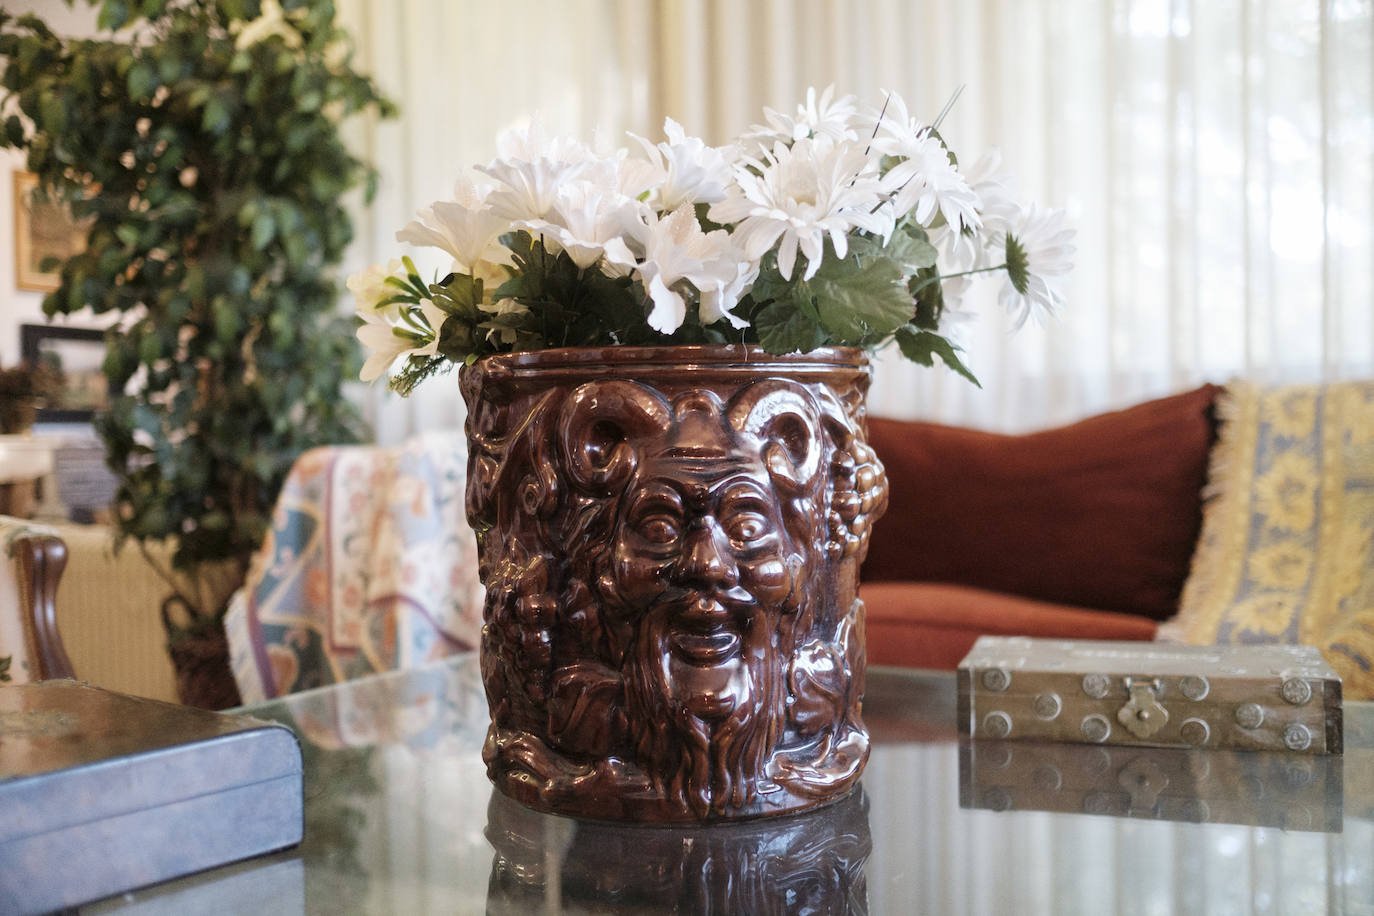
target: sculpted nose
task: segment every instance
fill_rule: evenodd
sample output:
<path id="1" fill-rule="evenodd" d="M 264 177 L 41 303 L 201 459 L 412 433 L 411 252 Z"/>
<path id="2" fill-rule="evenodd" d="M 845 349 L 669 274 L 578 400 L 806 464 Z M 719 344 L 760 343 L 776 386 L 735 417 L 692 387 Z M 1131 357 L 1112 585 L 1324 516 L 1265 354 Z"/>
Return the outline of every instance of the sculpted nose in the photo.
<path id="1" fill-rule="evenodd" d="M 704 519 L 695 524 L 689 531 L 683 545 L 678 567 L 678 579 L 685 584 L 734 587 L 738 579 L 737 571 L 729 552 L 727 536 L 712 519 Z"/>

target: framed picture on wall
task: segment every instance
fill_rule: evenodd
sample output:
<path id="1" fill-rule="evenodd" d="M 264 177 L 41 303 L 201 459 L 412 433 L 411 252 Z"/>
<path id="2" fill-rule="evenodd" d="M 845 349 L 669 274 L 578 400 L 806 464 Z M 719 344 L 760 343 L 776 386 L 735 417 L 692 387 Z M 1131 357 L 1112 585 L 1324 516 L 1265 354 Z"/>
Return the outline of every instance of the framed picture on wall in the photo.
<path id="1" fill-rule="evenodd" d="M 103 372 L 105 352 L 104 330 L 32 324 L 23 324 L 21 328 L 21 349 L 24 360 L 31 365 L 45 364 L 58 372 L 62 380 L 59 393 L 46 399 L 46 404 L 38 410 L 37 423 L 90 422 L 96 411 L 104 409 L 110 401 L 109 383 Z"/>
<path id="2" fill-rule="evenodd" d="M 64 260 L 84 250 L 85 227 L 75 220 L 66 205 L 41 199 L 37 196 L 37 176 L 31 173 L 17 171 L 13 173 L 16 286 L 20 289 L 50 291 L 59 287 L 59 275 L 54 272 L 45 272 L 40 268 L 46 258 L 53 257 Z"/>

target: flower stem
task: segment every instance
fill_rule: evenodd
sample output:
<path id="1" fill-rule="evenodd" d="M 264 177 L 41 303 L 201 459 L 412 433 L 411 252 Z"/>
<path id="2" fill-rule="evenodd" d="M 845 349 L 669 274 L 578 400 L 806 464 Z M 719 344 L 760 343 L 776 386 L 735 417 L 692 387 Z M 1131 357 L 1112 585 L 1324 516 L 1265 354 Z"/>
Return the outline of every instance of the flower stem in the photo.
<path id="1" fill-rule="evenodd" d="M 945 280 L 987 272 L 1005 270 L 1008 264 L 1003 264 L 953 273 L 931 276 L 922 281 L 912 293 L 913 296 L 934 283 Z"/>

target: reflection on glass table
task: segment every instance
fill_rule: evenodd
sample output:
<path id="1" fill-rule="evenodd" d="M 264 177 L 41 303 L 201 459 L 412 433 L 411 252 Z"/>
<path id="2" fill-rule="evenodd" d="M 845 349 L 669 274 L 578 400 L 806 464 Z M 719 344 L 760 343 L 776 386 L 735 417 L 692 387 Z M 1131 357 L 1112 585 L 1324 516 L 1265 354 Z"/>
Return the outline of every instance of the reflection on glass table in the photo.
<path id="1" fill-rule="evenodd" d="M 720 827 L 638 827 L 567 819 L 528 811 L 492 791 L 480 757 L 488 717 L 476 656 L 463 656 L 426 668 L 386 674 L 260 704 L 247 711 L 291 725 L 303 739 L 307 830 L 301 847 L 95 904 L 82 912 L 160 913 L 737 913 L 1159 913 L 1374 913 L 1374 704 L 1345 704 L 1346 755 L 1298 761 L 1221 753 L 1104 758 L 1095 747 L 1003 743 L 961 748 L 954 724 L 955 682 L 951 673 L 870 670 L 865 712 L 875 742 L 860 794 L 812 813 Z"/>

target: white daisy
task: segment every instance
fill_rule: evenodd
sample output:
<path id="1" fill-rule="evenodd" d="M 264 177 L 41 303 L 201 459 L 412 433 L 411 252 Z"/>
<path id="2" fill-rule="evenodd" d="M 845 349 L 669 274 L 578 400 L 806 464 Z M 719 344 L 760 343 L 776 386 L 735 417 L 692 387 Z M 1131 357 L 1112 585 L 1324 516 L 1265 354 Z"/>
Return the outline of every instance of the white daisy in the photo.
<path id="1" fill-rule="evenodd" d="M 418 245 L 437 247 L 449 253 L 454 260 L 453 270 L 467 273 L 478 260 L 503 260 L 507 255 L 496 239 L 511 228 L 511 221 L 496 212 L 486 202 L 495 194 L 489 188 L 478 185 L 466 176 L 461 176 L 455 183 L 453 200 L 436 202 L 418 213 L 419 220 L 412 221 L 396 233 L 397 241 Z"/>
<path id="2" fill-rule="evenodd" d="M 978 198 L 979 229 L 945 222 L 930 231 L 930 240 L 947 255 L 942 259 L 946 272 L 958 272 L 990 266 L 1002 262 L 991 260 L 988 253 L 989 245 L 1003 240 L 1006 232 L 1014 227 L 1021 215 L 1021 208 L 1013 196 L 1013 181 L 1010 175 L 999 172 L 1000 152 L 995 147 L 984 153 L 972 166 L 963 171 L 964 180 Z"/>
<path id="3" fill-rule="evenodd" d="M 766 151 L 779 141 L 789 144 L 797 140 L 813 137 L 826 136 L 834 140 L 857 140 L 859 135 L 856 129 L 860 120 L 856 99 L 853 95 L 846 95 L 835 101 L 833 84 L 825 89 L 818 98 L 814 87 L 808 88 L 805 102 L 798 105 L 795 117 L 768 108 L 764 109 L 766 125 L 754 125 L 742 135 L 741 142 L 753 146 L 761 151 Z"/>
<path id="4" fill-rule="evenodd" d="M 898 218 L 910 214 L 920 225 L 929 226 L 937 210 L 951 226 L 974 227 L 979 226 L 978 197 L 951 162 L 947 150 L 930 128 L 909 116 L 903 99 L 892 92 L 871 141 L 872 150 L 878 155 L 900 159 L 883 177 L 884 186 L 892 195 L 895 214 Z"/>
<path id="5" fill-rule="evenodd" d="M 643 146 L 654 169 L 657 187 L 652 187 L 648 202 L 662 212 L 674 210 L 683 203 L 714 203 L 723 199 L 733 176 L 732 163 L 740 156 L 737 147 L 712 148 L 707 146 L 701 139 L 686 136 L 682 126 L 668 117 L 663 128 L 668 142 L 656 144 L 634 134 L 629 134 Z"/>
<path id="6" fill-rule="evenodd" d="M 1032 314 L 1039 321 L 1046 315 L 1052 315 L 1064 300 L 1063 286 L 1072 266 L 1072 257 L 1077 250 L 1072 242 L 1076 231 L 1066 225 L 1066 215 L 1064 210 L 1040 210 L 1033 204 L 1014 229 L 1003 234 L 999 248 L 1007 269 L 1007 281 L 999 295 L 1000 303 L 1016 316 L 1015 327 L 1020 328 Z"/>
<path id="7" fill-rule="evenodd" d="M 790 279 L 798 250 L 808 259 L 804 279 L 812 278 L 821 265 L 825 235 L 829 235 L 838 258 L 847 255 L 848 233 L 855 228 L 879 234 L 891 232 L 891 216 L 876 212 L 882 200 L 881 188 L 860 145 L 819 136 L 796 141 L 790 148 L 780 142 L 761 161 L 747 157 L 735 166 L 735 181 L 726 200 L 711 206 L 708 217 L 717 223 L 734 226 L 733 234 L 749 260 L 757 260 L 777 243 L 778 268 L 784 278 Z"/>
<path id="8" fill-rule="evenodd" d="M 356 331 L 357 338 L 369 352 L 359 375 L 363 382 L 371 382 L 383 375 L 397 359 L 413 355 L 432 356 L 437 354 L 439 335 L 446 314 L 430 300 L 420 300 L 419 309 L 428 333 L 391 323 L 378 314 L 364 315 L 364 322 Z"/>
<path id="9" fill-rule="evenodd" d="M 699 290 L 720 288 L 737 278 L 736 261 L 722 258 L 721 253 L 733 248 L 728 234 L 723 229 L 707 233 L 702 230 L 691 205 L 683 205 L 660 219 L 650 211 L 641 229 L 644 259 L 636 258 L 621 238 L 606 246 L 606 258 L 610 261 L 632 269 L 648 294 L 653 304 L 648 320 L 649 326 L 663 333 L 672 333 L 682 326 L 686 314 L 686 299 L 673 286 L 685 279 Z"/>
<path id="10" fill-rule="evenodd" d="M 559 186 L 578 177 L 603 182 L 615 182 L 615 163 L 611 160 L 598 159 L 585 144 L 566 137 L 547 139 L 540 120 L 534 119 L 524 127 L 505 131 L 498 140 L 498 158 L 478 170 L 499 182 L 500 186 L 487 197 L 487 203 L 496 214 L 511 221 L 545 219 L 553 206 Z"/>
<path id="11" fill-rule="evenodd" d="M 707 326 L 725 317 L 735 329 L 749 326 L 748 320 L 734 314 L 733 310 L 758 277 L 761 263 L 746 258 L 743 252 L 731 246 L 737 259 L 734 277 L 728 280 L 718 280 L 705 287 L 700 287 L 699 312 L 701 323 Z"/>
<path id="12" fill-rule="evenodd" d="M 575 178 L 584 170 L 584 163 L 571 163 L 542 158 L 531 161 L 521 160 L 497 160 L 479 169 L 505 186 L 492 192 L 489 199 L 493 213 L 510 221 L 543 219 L 547 217 L 554 204 L 559 186 Z"/>
<path id="13" fill-rule="evenodd" d="M 547 159 L 553 162 L 576 163 L 586 162 L 596 157 L 587 145 L 570 136 L 548 136 L 540 117 L 536 115 L 523 125 L 512 127 L 500 133 L 497 138 L 497 160 L 506 160 L 532 162 L 541 159 Z"/>
<path id="14" fill-rule="evenodd" d="M 356 311 L 364 317 L 375 313 L 392 320 L 398 319 L 401 303 L 397 302 L 384 306 L 379 304 L 399 291 L 385 282 L 389 277 L 401 275 L 403 266 L 399 259 L 391 259 L 385 265 L 379 264 L 373 265 L 348 277 L 345 285 L 354 295 Z"/>
<path id="15" fill-rule="evenodd" d="M 606 243 L 621 236 L 630 227 L 637 223 L 645 206 L 640 202 L 586 181 L 575 181 L 564 185 L 559 189 L 548 219 L 524 221 L 520 224 L 543 236 L 545 244 L 550 251 L 563 250 L 581 268 L 585 269 L 596 263 L 603 255 Z"/>
<path id="16" fill-rule="evenodd" d="M 1014 228 L 1021 216 L 1021 208 L 1013 196 L 1013 179 L 1000 171 L 1000 152 L 994 147 L 984 153 L 973 165 L 962 171 L 965 181 L 978 197 L 980 228 L 953 226 L 946 222 L 930 230 L 930 241 L 941 251 L 940 268 L 945 277 L 941 282 L 945 312 L 952 320 L 969 321 L 973 314 L 958 311 L 962 297 L 976 279 L 965 272 L 1001 265 L 1005 259 L 1003 252 L 1006 232 Z M 997 250 L 996 257 L 990 252 L 995 243 Z"/>

